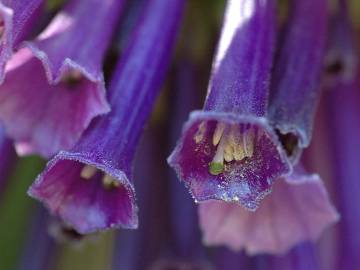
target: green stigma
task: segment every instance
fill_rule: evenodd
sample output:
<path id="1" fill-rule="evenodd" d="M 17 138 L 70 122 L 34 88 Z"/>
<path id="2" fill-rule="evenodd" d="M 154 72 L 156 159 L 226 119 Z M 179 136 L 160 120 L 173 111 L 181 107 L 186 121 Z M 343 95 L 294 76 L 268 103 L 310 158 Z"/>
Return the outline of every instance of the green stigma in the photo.
<path id="1" fill-rule="evenodd" d="M 209 170 L 210 174 L 214 175 L 218 175 L 223 172 L 224 168 L 224 167 L 223 163 L 215 162 L 211 162 L 209 165 Z"/>

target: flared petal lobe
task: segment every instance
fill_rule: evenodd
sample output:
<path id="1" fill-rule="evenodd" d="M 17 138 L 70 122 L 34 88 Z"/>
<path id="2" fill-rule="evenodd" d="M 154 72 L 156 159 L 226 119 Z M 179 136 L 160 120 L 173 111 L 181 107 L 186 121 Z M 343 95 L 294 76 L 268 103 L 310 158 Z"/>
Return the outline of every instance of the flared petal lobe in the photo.
<path id="1" fill-rule="evenodd" d="M 62 152 L 50 161 L 45 170 L 39 177 L 31 187 L 30 192 L 31 196 L 38 198 L 45 203 L 54 215 L 58 216 L 76 229 L 80 233 L 90 233 L 103 229 L 115 227 L 119 224 L 126 228 L 135 228 L 137 225 L 137 220 L 135 216 L 136 209 L 134 209 L 135 202 L 134 189 L 132 185 L 122 171 L 117 170 L 100 162 L 96 163 L 93 158 L 87 158 L 83 156 L 67 154 Z M 107 183 L 104 177 L 108 177 L 112 182 Z"/>
<path id="2" fill-rule="evenodd" d="M 147 1 L 144 12 L 140 17 L 114 73 L 109 89 L 109 99 L 112 109 L 109 114 L 96 118 L 75 146 L 70 151 L 62 151 L 49 162 L 46 168 L 29 190 L 29 194 L 45 203 L 53 214 L 57 215 L 72 226 L 80 233 L 89 233 L 115 227 L 136 228 L 138 224 L 137 209 L 134 189 L 132 181 L 132 163 L 139 140 L 156 98 L 165 75 L 166 69 L 170 62 L 172 49 L 175 43 L 175 38 L 179 28 L 183 5 L 183 0 L 170 1 L 156 0 Z"/>
<path id="3" fill-rule="evenodd" d="M 272 183 L 282 172 L 286 172 L 287 168 L 283 161 L 285 157 L 278 156 L 281 151 L 279 144 L 276 137 L 269 128 L 265 119 L 256 117 L 243 117 L 228 113 L 206 112 L 198 111 L 191 114 L 190 119 L 186 124 L 181 139 L 169 159 L 170 164 L 174 167 L 180 177 L 189 189 L 194 198 L 199 201 L 213 199 L 236 202 L 251 210 L 255 210 L 258 206 L 260 200 L 271 191 Z M 228 154 L 226 145 L 224 153 L 225 162 L 220 173 L 212 171 L 212 165 L 221 145 L 215 146 L 213 142 L 215 132 L 220 123 L 224 123 L 231 128 L 224 131 L 224 137 L 229 133 L 228 145 L 232 148 L 232 160 L 228 163 L 226 159 Z"/>
<path id="4" fill-rule="evenodd" d="M 2 83 L 4 79 L 4 71 L 6 63 L 11 57 L 13 52 L 24 39 L 30 32 L 34 23 L 35 23 L 40 11 L 42 6 L 43 0 L 2 0 L 0 3 L 0 83 Z"/>
<path id="5" fill-rule="evenodd" d="M 17 142 L 17 150 L 21 154 L 39 153 L 45 157 L 49 157 L 59 151 L 71 148 L 76 142 L 94 117 L 109 112 L 109 106 L 106 100 L 102 68 L 103 57 L 122 8 L 124 1 L 106 0 L 108 1 L 93 0 L 84 2 L 77 0 L 69 3 L 62 12 L 58 14 L 40 36 L 34 42 L 26 42 L 23 48 L 16 54 L 6 67 L 7 77 L 0 89 L 0 118 L 4 123 L 6 131 Z"/>
<path id="6" fill-rule="evenodd" d="M 224 245 L 229 247 L 234 250 L 239 250 L 244 249 L 248 254 L 269 253 L 277 254 L 285 252 L 298 243 L 308 240 L 315 241 L 326 227 L 338 220 L 338 214 L 331 204 L 324 186 L 320 178 L 316 175 L 300 175 L 295 174 L 284 179 L 279 179 L 274 186 L 273 193 L 266 198 L 263 203 L 256 212 L 251 212 L 247 211 L 238 205 L 222 202 L 212 201 L 200 204 L 199 209 L 200 226 L 203 232 L 203 241 L 208 245 Z"/>
<path id="7" fill-rule="evenodd" d="M 182 136 L 168 160 L 169 164 L 176 170 L 179 177 L 189 189 L 195 199 L 199 201 L 214 199 L 237 202 L 251 210 L 255 210 L 263 197 L 270 192 L 273 180 L 284 174 L 289 173 L 291 169 L 285 153 L 266 118 L 269 90 L 269 81 L 273 55 L 273 46 L 275 34 L 274 1 L 230 0 L 227 7 L 222 33 L 214 63 L 203 112 L 194 112 L 184 127 Z"/>
<path id="8" fill-rule="evenodd" d="M 291 159 L 294 163 L 298 161 L 301 153 L 301 149 L 307 147 L 311 140 L 313 121 L 321 90 L 320 83 L 320 78 L 323 66 L 323 62 L 327 32 L 328 17 L 326 0 L 302 0 L 300 1 L 292 1 L 289 8 L 290 16 L 286 31 L 284 37 L 284 43 L 280 44 L 279 57 L 274 69 L 274 74 L 272 82 L 271 101 L 268 109 L 270 122 L 278 132 L 286 150 Z"/>

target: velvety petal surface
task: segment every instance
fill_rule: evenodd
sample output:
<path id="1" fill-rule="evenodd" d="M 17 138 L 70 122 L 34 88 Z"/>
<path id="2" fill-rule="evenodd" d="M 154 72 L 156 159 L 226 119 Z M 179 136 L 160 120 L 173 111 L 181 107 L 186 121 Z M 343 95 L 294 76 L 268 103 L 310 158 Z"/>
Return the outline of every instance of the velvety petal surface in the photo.
<path id="1" fill-rule="evenodd" d="M 338 214 L 330 202 L 326 191 L 320 178 L 316 175 L 302 175 L 295 174 L 284 179 L 279 179 L 274 186 L 272 194 L 266 198 L 262 204 L 256 212 L 250 212 L 237 205 L 224 202 L 211 201 L 200 204 L 199 209 L 200 226 L 203 232 L 203 241 L 208 245 L 225 245 L 234 250 L 239 250 L 244 249 L 248 254 L 269 253 L 277 254 L 285 252 L 295 245 L 306 240 L 310 240 L 315 241 L 326 227 L 338 220 Z"/>
<path id="2" fill-rule="evenodd" d="M 31 28 L 38 17 L 42 6 L 43 0 L 2 0 L 0 3 L 0 83 L 2 83 L 4 79 L 4 70 L 6 63 L 11 57 L 13 52 L 18 46 L 20 42 L 24 40 L 31 30 Z"/>
<path id="3" fill-rule="evenodd" d="M 185 125 L 181 138 L 172 154 L 168 160 L 169 164 L 175 169 L 179 177 L 189 189 L 195 200 L 200 201 L 204 201 L 212 199 L 223 200 L 229 202 L 236 202 L 241 205 L 250 210 L 254 210 L 258 207 L 260 200 L 271 191 L 273 180 L 290 170 L 286 155 L 271 128 L 269 127 L 265 118 L 246 116 L 240 116 L 230 113 L 222 113 L 205 111 L 195 111 L 191 115 L 189 120 Z M 240 129 L 254 131 L 254 140 L 253 144 L 254 152 L 252 157 L 246 158 L 239 161 L 234 160 L 225 164 L 223 173 L 216 175 L 210 173 L 209 166 L 215 154 L 216 148 L 212 142 L 214 131 L 218 122 L 235 125 Z"/>
<path id="4" fill-rule="evenodd" d="M 13 58 L 10 62 L 7 68 L 7 76 L 4 83 L 0 88 L 0 118 L 6 129 L 7 134 L 15 140 L 17 152 L 22 155 L 34 153 L 39 153 L 44 156 L 49 156 L 55 153 L 60 149 L 66 149 L 72 146 L 88 125 L 94 116 L 108 112 L 109 108 L 105 98 L 105 91 L 103 82 L 97 82 L 84 77 L 74 85 L 70 85 L 66 82 L 60 82 L 56 84 L 50 85 L 49 84 L 40 61 L 33 56 L 28 49 L 21 49 Z M 68 60 L 67 70 L 77 66 L 72 62 Z"/>
<path id="5" fill-rule="evenodd" d="M 189 189 L 195 200 L 202 201 L 213 199 L 236 202 L 251 210 L 255 210 L 258 206 L 261 199 L 271 191 L 271 185 L 275 179 L 282 175 L 290 173 L 291 169 L 285 153 L 276 135 L 268 124 L 267 117 L 268 95 L 276 32 L 275 21 L 275 0 L 228 0 L 224 20 L 216 54 L 214 58 L 208 89 L 203 111 L 193 112 L 184 127 L 182 135 L 175 149 L 167 161 L 175 169 L 179 177 Z"/>
<path id="6" fill-rule="evenodd" d="M 90 233 L 109 228 L 121 227 L 130 228 L 136 228 L 138 223 L 137 218 L 133 185 L 129 181 L 123 172 L 103 162 L 100 157 L 97 161 L 92 158 L 79 154 L 71 154 L 64 152 L 60 152 L 56 157 L 49 162 L 46 169 L 36 180 L 29 190 L 29 195 L 42 201 L 48 207 L 52 214 L 58 216 L 80 233 Z M 108 188 L 104 186 L 102 182 L 103 172 L 109 175 L 119 183 L 119 186 L 115 188 Z M 86 164 L 91 165 L 99 169 L 92 177 L 88 179 L 81 177 L 81 172 Z"/>
<path id="7" fill-rule="evenodd" d="M 326 0 L 302 0 L 289 2 L 289 18 L 286 27 L 283 39 L 283 43 L 279 43 L 279 56 L 275 65 L 273 74 L 270 98 L 270 104 L 268 109 L 271 122 L 274 127 L 281 135 L 280 137 L 289 156 L 294 163 L 298 161 L 302 150 L 310 144 L 314 117 L 321 91 L 320 78 L 323 66 L 327 33 L 328 16 Z"/>
<path id="8" fill-rule="evenodd" d="M 165 2 L 161 0 L 151 0 L 146 3 L 121 58 L 116 67 L 109 88 L 108 96 L 112 109 L 109 114 L 96 118 L 73 148 L 67 151 L 62 151 L 49 162 L 45 170 L 31 187 L 29 191 L 30 195 L 44 202 L 53 214 L 61 218 L 72 226 L 80 233 L 89 233 L 99 230 L 116 227 L 137 228 L 137 209 L 134 197 L 132 166 L 133 159 L 146 122 L 150 116 L 151 111 L 170 62 L 172 50 L 179 27 L 184 1 L 180 0 Z M 59 191 L 55 197 L 54 191 Z M 163 31 L 158 32 L 161 26 Z"/>
<path id="9" fill-rule="evenodd" d="M 62 12 L 56 15 L 47 28 L 33 42 L 25 42 L 22 49 L 11 60 L 6 67 L 7 78 L 0 88 L 0 97 L 1 103 L 0 118 L 4 123 L 5 129 L 10 137 L 15 139 L 19 154 L 39 153 L 45 157 L 51 156 L 60 150 L 65 150 L 72 147 L 95 116 L 109 112 L 109 106 L 106 100 L 102 68 L 103 58 L 123 6 L 123 1 L 108 0 L 104 1 L 100 0 L 83 1 L 75 0 L 68 3 Z"/>

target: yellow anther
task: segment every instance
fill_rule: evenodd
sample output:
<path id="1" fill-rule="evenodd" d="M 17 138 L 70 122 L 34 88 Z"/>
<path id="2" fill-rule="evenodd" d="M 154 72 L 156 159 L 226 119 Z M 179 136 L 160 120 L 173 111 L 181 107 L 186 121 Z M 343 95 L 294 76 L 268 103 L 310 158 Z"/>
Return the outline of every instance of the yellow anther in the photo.
<path id="1" fill-rule="evenodd" d="M 97 170 L 97 168 L 93 166 L 89 165 L 85 165 L 82 169 L 80 175 L 81 177 L 85 179 L 89 179 L 93 177 L 95 174 Z"/>
<path id="2" fill-rule="evenodd" d="M 107 174 L 105 174 L 102 179 L 102 181 L 104 188 L 108 189 L 115 188 L 120 186 L 119 182 L 114 178 Z"/>
<path id="3" fill-rule="evenodd" d="M 224 150 L 225 152 L 226 153 L 232 156 L 234 151 L 233 146 L 228 142 L 226 142 L 226 145 Z"/>
<path id="4" fill-rule="evenodd" d="M 239 144 L 235 146 L 233 155 L 235 159 L 236 160 L 238 161 L 243 159 L 244 157 L 245 159 L 245 153 L 242 145 L 240 144 Z"/>
<path id="5" fill-rule="evenodd" d="M 225 161 L 229 162 L 233 160 L 233 155 L 226 152 L 225 151 L 224 156 Z"/>

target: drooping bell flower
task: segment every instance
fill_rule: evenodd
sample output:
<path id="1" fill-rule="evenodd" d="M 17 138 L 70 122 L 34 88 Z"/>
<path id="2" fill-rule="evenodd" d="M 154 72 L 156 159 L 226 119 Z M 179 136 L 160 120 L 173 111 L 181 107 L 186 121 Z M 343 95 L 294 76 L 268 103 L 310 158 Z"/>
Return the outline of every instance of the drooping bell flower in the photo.
<path id="1" fill-rule="evenodd" d="M 140 18 L 131 38 L 117 67 L 110 85 L 108 98 L 112 109 L 110 113 L 95 120 L 75 146 L 70 151 L 62 151 L 58 154 L 48 163 L 46 168 L 30 188 L 29 194 L 43 202 L 54 215 L 58 216 L 80 233 L 84 234 L 115 227 L 136 228 L 138 223 L 134 189 L 132 179 L 132 162 L 139 139 L 158 93 L 171 57 L 171 52 L 180 23 L 183 1 L 179 0 L 172 1 L 152 0 L 147 2 L 145 11 Z"/>
<path id="2" fill-rule="evenodd" d="M 17 49 L 19 45 L 29 34 L 38 16 L 42 6 L 43 0 L 1 0 L 0 3 L 0 83 L 2 83 L 4 79 L 4 70 L 6 63 L 12 55 L 15 49 Z"/>
<path id="3" fill-rule="evenodd" d="M 57 14 L 45 30 L 33 41 L 24 43 L 24 48 L 20 49 L 6 65 L 6 79 L 0 89 L 0 119 L 4 124 L 7 134 L 15 140 L 18 153 L 23 154 L 38 153 L 47 158 L 63 149 L 68 149 L 74 145 L 94 117 L 109 112 L 109 106 L 106 100 L 102 66 L 104 56 L 124 3 L 124 0 L 92 0 L 88 1 L 71 0 L 61 12 Z"/>
<path id="4" fill-rule="evenodd" d="M 182 135 L 175 149 L 167 161 L 175 169 L 179 177 L 189 189 L 196 201 L 205 201 L 211 199 L 238 202 L 248 209 L 255 210 L 258 206 L 260 200 L 269 193 L 274 179 L 290 171 L 290 166 L 275 133 L 269 125 L 266 117 L 269 87 L 270 71 L 272 65 L 275 30 L 275 14 L 274 8 L 275 0 L 229 0 L 227 7 L 221 36 L 213 66 L 207 96 L 203 111 L 193 111 L 184 127 Z"/>
<path id="5" fill-rule="evenodd" d="M 275 65 L 274 75 L 272 81 L 271 92 L 271 96 L 269 108 L 269 117 L 273 126 L 277 131 L 288 155 L 293 162 L 296 162 L 300 156 L 301 150 L 309 145 L 311 139 L 313 120 L 321 90 L 320 83 L 320 78 L 323 66 L 323 61 L 325 50 L 328 18 L 327 13 L 327 0 L 302 0 L 300 1 L 291 1 L 289 11 L 289 19 L 285 33 L 283 44 L 280 44 L 279 57 Z"/>
<path id="6" fill-rule="evenodd" d="M 318 175 L 307 175 L 297 169 L 291 176 L 284 177 L 276 181 L 274 185 L 272 194 L 266 197 L 256 212 L 251 212 L 247 211 L 237 204 L 215 201 L 206 202 L 199 205 L 199 215 L 200 225 L 203 232 L 203 240 L 206 245 L 224 245 L 234 250 L 245 250 L 247 254 L 252 255 L 260 253 L 282 254 L 298 243 L 308 240 L 315 241 L 326 227 L 338 220 L 338 215 L 336 211 L 329 200 L 326 190 L 321 180 Z"/>
<path id="7" fill-rule="evenodd" d="M 360 184 L 359 180 L 360 170 L 358 154 L 360 150 L 360 144 L 359 140 L 360 132 L 360 97 L 358 93 L 360 84 L 359 75 L 358 69 L 355 74 L 356 78 L 352 81 L 339 81 L 331 90 L 327 89 L 326 101 L 328 106 L 329 126 L 328 133 L 331 139 L 332 153 L 332 166 L 335 182 L 336 197 L 341 218 L 339 225 L 339 233 L 338 246 L 336 254 L 337 264 L 335 269 L 351 269 L 360 264 L 359 249 L 360 251 L 360 236 L 358 232 L 360 224 L 360 210 L 358 206 L 360 202 L 359 194 L 360 190 Z"/>

